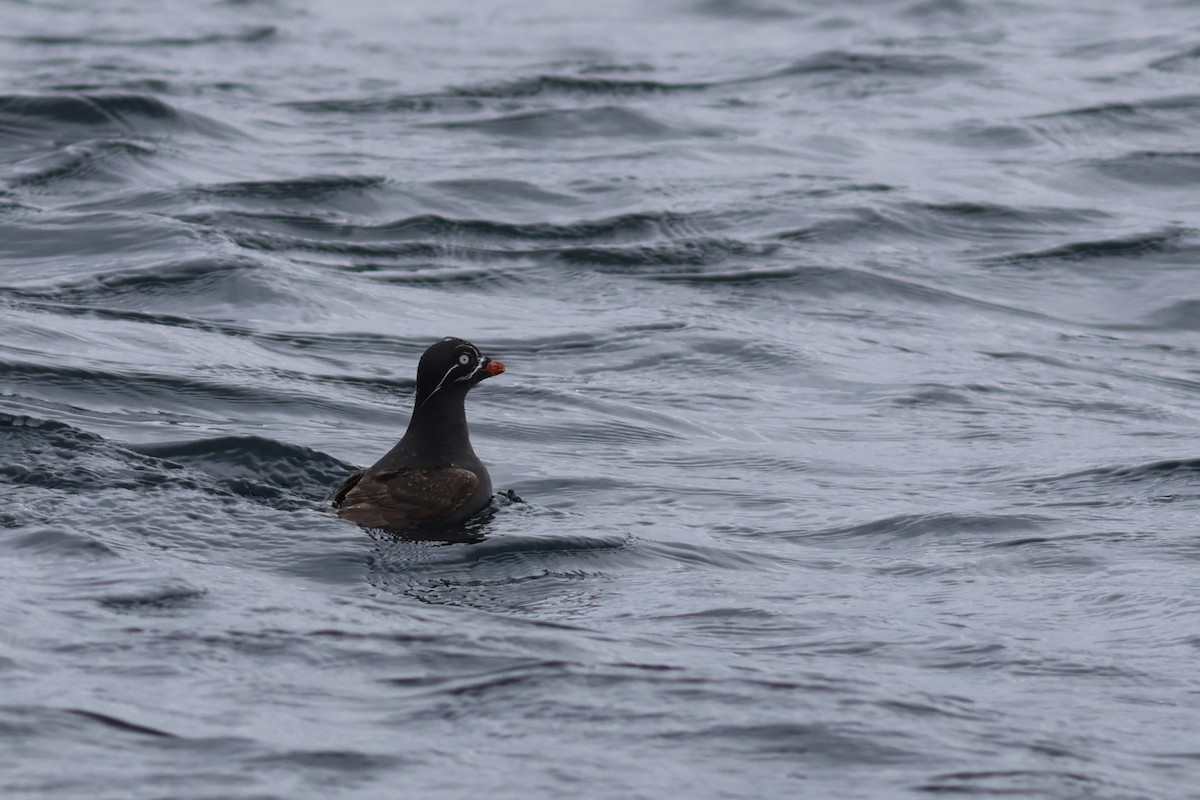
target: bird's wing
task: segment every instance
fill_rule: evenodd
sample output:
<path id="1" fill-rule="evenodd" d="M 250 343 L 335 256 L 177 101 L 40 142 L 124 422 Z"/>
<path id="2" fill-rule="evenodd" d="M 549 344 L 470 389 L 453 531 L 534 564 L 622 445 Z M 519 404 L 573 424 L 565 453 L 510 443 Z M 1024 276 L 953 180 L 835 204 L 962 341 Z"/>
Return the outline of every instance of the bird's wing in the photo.
<path id="1" fill-rule="evenodd" d="M 344 501 L 347 494 L 360 480 L 366 471 L 360 469 L 349 474 L 332 492 L 327 499 L 330 502 L 336 507 L 340 506 Z"/>
<path id="2" fill-rule="evenodd" d="M 338 515 L 365 527 L 385 529 L 429 524 L 451 518 L 471 497 L 480 485 L 478 477 L 471 471 L 454 467 L 383 469 L 373 473 L 351 475 L 338 487 L 333 496 Z"/>

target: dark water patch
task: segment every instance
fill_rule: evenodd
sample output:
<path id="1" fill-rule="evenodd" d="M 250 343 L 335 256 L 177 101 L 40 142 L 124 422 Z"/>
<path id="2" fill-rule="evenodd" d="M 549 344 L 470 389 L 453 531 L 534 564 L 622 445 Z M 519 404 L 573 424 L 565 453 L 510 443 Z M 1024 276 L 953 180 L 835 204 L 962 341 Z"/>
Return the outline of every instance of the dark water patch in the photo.
<path id="1" fill-rule="evenodd" d="M 1028 117 L 1027 122 L 1044 137 L 1055 140 L 1061 137 L 1082 134 L 1092 135 L 1098 132 L 1129 134 L 1153 132 L 1170 133 L 1178 130 L 1180 126 L 1190 126 L 1200 122 L 1200 94 L 1183 94 L 1123 102 L 1110 102 Z"/>
<path id="2" fill-rule="evenodd" d="M 76 715 L 99 724 L 109 729 L 124 733 L 130 733 L 145 736 L 164 738 L 176 738 L 175 735 L 163 730 L 125 720 L 115 716 L 94 711 L 79 709 L 64 709 L 65 713 Z"/>
<path id="3" fill-rule="evenodd" d="M 769 2 L 765 0 L 701 0 L 692 6 L 695 12 L 706 15 L 737 20 L 756 21 L 770 21 L 792 19 L 802 15 L 802 11 L 793 5 Z"/>
<path id="4" fill-rule="evenodd" d="M 110 81 L 80 82 L 58 83 L 45 87 L 57 93 L 82 95 L 103 94 L 127 94 L 159 96 L 186 93 L 170 81 L 163 79 L 147 77 L 138 78 L 126 77 Z"/>
<path id="5" fill-rule="evenodd" d="M 653 281 L 700 286 L 714 284 L 725 286 L 754 286 L 769 285 L 778 281 L 794 282 L 801 271 L 798 267 L 746 267 L 728 271 L 680 272 L 659 272 L 649 276 Z"/>
<path id="6" fill-rule="evenodd" d="M 1175 54 L 1154 60 L 1148 66 L 1153 69 L 1172 72 L 1196 71 L 1200 66 L 1200 44 L 1185 49 Z"/>
<path id="7" fill-rule="evenodd" d="M 925 782 L 912 787 L 917 791 L 940 795 L 1006 796 L 1096 796 L 1107 788 L 1118 789 L 1100 778 L 1080 772 L 1055 769 L 1034 770 L 1014 769 L 1015 770 L 967 771 L 939 774 Z"/>
<path id="8" fill-rule="evenodd" d="M 834 75 L 840 77 L 876 77 L 885 82 L 900 79 L 923 78 L 948 78 L 975 75 L 986 70 L 981 63 L 941 54 L 869 53 L 839 50 L 830 50 L 801 59 L 755 80 L 761 80 L 805 76 Z"/>
<path id="9" fill-rule="evenodd" d="M 1016 207 L 990 203 L 958 202 L 954 203 L 912 203 L 896 206 L 884 237 L 889 239 L 906 234 L 927 240 L 952 240 L 979 243 L 995 243 L 1010 239 L 1022 239 L 1077 229 L 1104 222 L 1109 215 L 1094 209 L 1033 206 Z"/>
<path id="10" fill-rule="evenodd" d="M 326 205 L 344 193 L 359 193 L 384 186 L 387 182 L 385 178 L 378 176 L 332 175 L 318 175 L 309 177 L 278 180 L 244 181 L 212 184 L 190 190 L 196 197 L 277 202 L 281 200 L 287 201 L 302 200 L 315 205 Z"/>
<path id="11" fill-rule="evenodd" d="M 716 127 L 684 127 L 659 121 L 650 113 L 619 106 L 601 106 L 581 109 L 555 109 L 524 112 L 481 119 L 448 121 L 434 124 L 450 130 L 469 130 L 500 137 L 543 140 L 591 138 L 649 140 L 653 141 L 697 137 L 713 137 L 723 135 Z"/>
<path id="12" fill-rule="evenodd" d="M 5 361 L 0 364 L 11 384 L 18 387 L 24 384 L 42 394 L 56 387 L 72 394 L 85 386 L 91 398 L 106 397 L 114 399 L 155 396 L 163 400 L 167 398 L 186 399 L 185 404 L 192 406 L 207 405 L 210 409 L 221 404 L 240 404 L 259 405 L 269 399 L 252 388 L 188 378 L 139 373 Z"/>
<path id="13" fill-rule="evenodd" d="M 975 405 L 975 399 L 962 391 L 946 386 L 932 385 L 916 386 L 912 390 L 899 395 L 888 396 L 881 399 L 884 403 L 905 407 L 942 406 L 967 408 Z"/>
<path id="14" fill-rule="evenodd" d="M 192 132 L 218 138 L 227 138 L 235 133 L 232 127 L 196 113 L 182 110 L 156 97 L 142 94 L 38 94 L 22 95 L 0 95 L 0 154 L 14 140 L 49 137 L 60 146 L 69 142 L 106 137 L 131 136 L 160 136 L 167 133 Z"/>
<path id="15" fill-rule="evenodd" d="M 644 79 L 618 79 L 588 75 L 544 74 L 504 81 L 495 81 L 454 87 L 438 92 L 351 98 L 329 98 L 285 103 L 288 107 L 314 114 L 381 114 L 385 113 L 458 114 L 474 113 L 490 108 L 500 110 L 511 109 L 513 103 L 533 99 L 548 99 L 559 100 L 564 98 L 601 99 L 644 97 L 701 91 L 717 84 L 702 82 L 672 82 Z M 622 115 L 628 110 L 616 108 L 594 118 L 575 118 L 571 125 L 578 126 L 585 123 L 589 129 L 599 125 L 610 127 L 617 121 L 628 118 Z M 641 125 L 650 124 L 636 117 Z"/>
<path id="16" fill-rule="evenodd" d="M 480 221 L 487 222 L 489 216 L 507 217 L 527 214 L 524 208 L 530 205 L 539 219 L 544 217 L 546 208 L 559 212 L 566 206 L 585 204 L 572 193 L 551 190 L 526 181 L 484 177 L 408 182 L 367 174 L 334 174 L 251 181 L 231 181 L 125 193 L 104 200 L 72 204 L 71 210 L 115 210 L 142 211 L 150 207 L 164 214 L 202 216 L 206 213 L 243 211 L 249 215 L 260 213 L 289 213 L 329 224 L 367 225 L 354 220 L 386 213 L 391 217 L 394 208 L 412 206 L 425 210 L 430 206 L 480 212 Z M 247 216 L 244 227 L 253 229 L 253 216 Z M 460 221 L 472 222 L 470 215 Z"/>
<path id="17" fill-rule="evenodd" d="M 1066 505 L 1075 504 L 1115 506 L 1119 505 L 1194 501 L 1200 498 L 1200 459 L 1173 459 L 1143 464 L 1103 467 L 1022 481 L 1018 485 L 1025 489 L 1040 495 L 1049 495 L 1049 502 Z"/>
<path id="18" fill-rule="evenodd" d="M 1092 168 L 1103 174 L 1126 182 L 1154 187 L 1171 187 L 1193 189 L 1200 185 L 1200 152 L 1171 152 L 1139 151 L 1090 163 Z"/>
<path id="19" fill-rule="evenodd" d="M 453 114 L 475 113 L 484 109 L 487 103 L 481 98 L 442 93 L 404 94 L 375 97 L 329 98 L 318 100 L 290 101 L 281 104 L 286 107 L 316 115 L 340 114 L 363 115 L 414 113 L 430 114 L 434 113 Z"/>
<path id="20" fill-rule="evenodd" d="M 786 296 L 794 302 L 812 303 L 816 300 L 849 296 L 866 296 L 890 303 L 912 303 L 937 307 L 957 307 L 992 312 L 1002 317 L 1045 318 L 1041 313 L 1013 305 L 1007 305 L 869 269 L 800 264 L 773 267 L 749 266 L 720 270 L 702 266 L 707 263 L 721 264 L 724 259 L 714 256 L 710 262 L 700 262 L 687 270 L 671 269 L 674 264 L 627 267 L 605 266 L 596 270 L 604 273 L 641 275 L 656 282 L 708 287 L 715 291 L 738 289 Z"/>
<path id="21" fill-rule="evenodd" d="M 435 242 L 413 242 L 397 241 L 355 242 L 322 237 L 312 237 L 264 231 L 259 232 L 243 229 L 226 230 L 226 235 L 239 246 L 251 250 L 280 254 L 292 252 L 301 252 L 359 259 L 395 259 L 427 262 L 460 257 L 506 257 L 503 251 L 492 252 Z"/>
<path id="22" fill-rule="evenodd" d="M 118 551 L 102 541 L 96 535 L 81 529 L 69 530 L 58 527 L 48 527 L 43 526 L 25 530 L 5 541 L 5 546 L 42 555 L 63 558 L 81 557 L 88 560 L 92 559 L 118 557 Z M 14 500 L 19 498 L 20 486 L 8 488 Z M 23 527 L 21 519 L 13 514 L 11 527 Z"/>
<path id="23" fill-rule="evenodd" d="M 900 16 L 918 20 L 924 23 L 948 21 L 956 27 L 964 27 L 979 20 L 988 18 L 988 10 L 965 0 L 920 0 L 905 5 Z M 975 36 L 976 41 L 981 38 L 991 42 L 996 37 L 986 34 Z"/>
<path id="24" fill-rule="evenodd" d="M 330 773 L 329 778 L 336 777 L 339 782 L 348 780 L 351 784 L 373 779 L 369 773 L 392 770 L 413 764 L 417 760 L 402 754 L 390 753 L 386 755 L 377 755 L 355 750 L 309 750 L 299 749 L 260 755 L 250 758 L 249 763 L 257 769 L 274 770 L 290 773 L 301 771 L 311 775 L 315 773 Z"/>
<path id="25" fill-rule="evenodd" d="M 114 37 L 97 34 L 82 36 L 48 35 L 28 35 L 16 37 L 5 37 L 21 43 L 40 46 L 65 46 L 133 48 L 182 47 L 193 47 L 217 44 L 257 44 L 271 40 L 277 35 L 278 29 L 270 24 L 246 28 L 231 32 L 215 32 L 193 36 L 177 37 Z"/>
<path id="26" fill-rule="evenodd" d="M 26 263 L 38 264 L 60 269 L 63 261 L 75 265 L 72 274 L 77 275 L 94 266 L 95 262 L 91 257 L 110 257 L 118 254 L 128 257 L 138 254 L 150 253 L 160 257 L 162 252 L 186 251 L 195 245 L 195 234 L 178 225 L 148 224 L 143 215 L 97 211 L 77 214 L 55 214 L 51 216 L 22 215 L 0 220 L 0 256 L 11 265 Z M 44 282 L 49 269 L 38 272 L 7 270 L 0 274 L 0 281 L 10 284 Z"/>
<path id="27" fill-rule="evenodd" d="M 116 489 L 148 489 L 171 482 L 199 488 L 157 461 L 142 458 L 97 436 L 58 422 L 0 414 L 0 480 L 14 488 L 34 487 L 73 492 L 103 492 Z"/>
<path id="28" fill-rule="evenodd" d="M 513 689 L 526 688 L 542 685 L 572 682 L 571 663 L 557 660 L 541 660 L 516 664 L 491 670 L 484 674 L 467 676 L 457 675 L 447 681 L 440 681 L 436 691 L 439 697 L 454 698 L 490 699 L 494 702 L 506 702 L 498 695 L 508 695 Z M 400 679 L 398 685 L 408 688 L 412 685 L 408 679 Z"/>
<path id="29" fill-rule="evenodd" d="M 337 242 L 406 242 L 430 240 L 499 243 L 619 243 L 648 239 L 681 237 L 700 233 L 716 221 L 701 215 L 687 215 L 668 212 L 624 214 L 596 219 L 585 219 L 564 223 L 513 223 L 486 219 L 456 218 L 433 214 L 408 217 L 382 224 L 355 224 L 307 214 L 223 210 L 182 216 L 184 221 L 232 230 L 242 229 L 259 233 L 270 230 L 301 234 L 309 238 Z"/>
<path id="30" fill-rule="evenodd" d="M 644 541 L 639 544 L 638 552 L 650 557 L 681 566 L 688 566 L 707 571 L 742 571 L 767 573 L 782 569 L 799 567 L 799 560 L 787 557 L 779 553 L 756 553 L 746 549 L 686 542 Z"/>
<path id="31" fill-rule="evenodd" d="M 492 211 L 518 204 L 528 204 L 540 207 L 548 207 L 560 210 L 564 207 L 582 204 L 582 199 L 573 194 L 552 190 L 529 181 L 482 177 L 430 181 L 427 185 L 443 194 L 468 202 L 473 206 L 485 207 Z"/>
<path id="32" fill-rule="evenodd" d="M 1036 265 L 1042 262 L 1076 262 L 1109 259 L 1132 259 L 1167 252 L 1182 245 L 1190 232 L 1182 229 L 1170 228 L 1155 232 L 1130 235 L 1108 239 L 1079 241 L 1043 249 L 983 259 L 983 263 L 1011 265 Z"/>
<path id="33" fill-rule="evenodd" d="M 222 437 L 216 440 L 123 447 L 62 423 L 0 414 L 0 480 L 16 492 L 24 489 L 112 496 L 121 491 L 147 492 L 162 490 L 194 494 L 192 499 L 210 503 L 244 499 L 289 512 L 311 508 L 353 467 L 316 451 L 255 437 Z M 55 503 L 42 502 L 30 509 L 36 517 L 56 514 Z M 173 501 L 158 499 L 147 503 L 158 514 Z M 171 509 L 170 518 L 188 513 L 190 508 Z"/>
<path id="34" fill-rule="evenodd" d="M 665 280 L 688 281 L 690 274 L 663 273 L 663 267 L 680 266 L 704 267 L 737 259 L 759 260 L 775 254 L 782 246 L 773 242 L 762 243 L 704 235 L 704 218 L 670 214 L 636 214 L 559 224 L 539 223 L 525 224 L 425 215 L 378 225 L 356 225 L 309 215 L 260 212 L 225 211 L 180 215 L 180 220 L 222 232 L 244 247 L 269 252 L 299 251 L 368 260 L 366 264 L 349 265 L 350 270 L 372 272 L 391 268 L 379 259 L 417 261 L 420 274 L 402 273 L 386 276 L 397 281 L 438 279 L 440 262 L 449 261 L 482 264 L 503 260 L 587 267 L 605 273 L 658 275 Z M 747 281 L 745 274 L 695 275 L 696 281 Z M 771 279 L 777 271 L 769 267 L 748 280 Z M 469 272 L 464 279 L 480 280 L 486 277 Z M 499 280 L 505 276 L 498 272 L 493 277 Z"/>
<path id="35" fill-rule="evenodd" d="M 492 252 L 474 249 L 464 251 L 456 248 L 446 248 L 437 258 L 470 261 L 478 266 L 455 266 L 410 264 L 402 266 L 372 264 L 343 267 L 346 271 L 369 276 L 371 280 L 392 285 L 434 287 L 466 286 L 477 290 L 520 284 L 519 271 L 515 270 L 502 272 L 495 268 L 496 255 Z M 491 261 L 490 266 L 481 262 Z"/>
<path id="36" fill-rule="evenodd" d="M 234 340 L 243 339 L 257 340 L 267 346 L 275 345 L 288 340 L 288 336 L 255 331 L 245 327 L 225 322 L 200 319 L 164 313 L 85 305 L 87 300 L 85 295 L 78 298 L 79 304 L 40 299 L 53 291 L 5 290 L 0 287 L 0 300 L 6 294 L 20 299 L 12 305 L 23 310 L 42 312 L 64 319 L 83 318 L 103 321 L 132 322 L 227 336 Z"/>
<path id="37" fill-rule="evenodd" d="M 162 585 L 151 588 L 107 594 L 97 599 L 98 604 L 113 611 L 142 614 L 151 613 L 175 613 L 187 611 L 208 594 L 207 590 L 181 581 L 175 581 Z"/>
<path id="38" fill-rule="evenodd" d="M 538 75 L 510 81 L 458 87 L 451 91 L 454 96 L 494 99 L 518 99 L 548 95 L 574 95 L 606 97 L 618 97 L 667 94 L 706 89 L 714 84 L 695 82 L 676 83 L 651 80 L 615 79 L 590 76 L 556 75 Z"/>
<path id="39" fill-rule="evenodd" d="M 667 739 L 685 739 L 706 750 L 731 750 L 759 758 L 784 756 L 802 760 L 809 765 L 882 764 L 908 761 L 918 757 L 915 750 L 887 742 L 910 740 L 909 736 L 897 731 L 890 732 L 871 729 L 864 725 L 841 725 L 833 723 L 805 723 L 780 721 L 755 724 L 734 724 L 714 726 L 694 731 L 679 731 L 661 735 Z"/>
<path id="40" fill-rule="evenodd" d="M 810 241 L 825 244 L 868 241 L 891 242 L 904 239 L 925 242 L 961 241 L 993 245 L 1012 239 L 1038 238 L 1104 222 L 1109 216 L 1099 210 L 1052 207 L 1020 207 L 975 202 L 937 203 L 898 202 L 840 209 L 837 215 L 815 221 L 806 227 L 778 232 L 774 237 L 787 241 Z"/>
<path id="41" fill-rule="evenodd" d="M 22 299 L 74 304 L 79 306 L 122 304 L 131 305 L 138 310 L 157 305 L 162 308 L 161 300 L 173 298 L 181 302 L 181 309 L 196 311 L 204 298 L 244 303 L 255 297 L 277 293 L 282 288 L 257 276 L 262 266 L 248 258 L 233 258 L 214 257 L 148 265 L 136 268 L 96 274 L 81 280 L 65 280 L 45 289 L 18 289 L 9 291 L 10 296 Z"/>
<path id="42" fill-rule="evenodd" d="M 94 139 L 73 143 L 52 152 L 25 159 L 0 169 L 0 183 L 10 188 L 45 187 L 62 181 L 79 181 L 89 183 L 126 183 L 134 176 L 130 173 L 144 172 L 157 151 L 153 145 L 127 139 Z"/>
<path id="43" fill-rule="evenodd" d="M 982 119 L 971 119 L 960 121 L 934 129 L 919 131 L 922 137 L 973 150 L 990 151 L 1018 150 L 1035 147 L 1044 143 L 1043 138 L 1030 126 L 1013 123 L 1003 123 Z"/>
<path id="44" fill-rule="evenodd" d="M 689 353 L 681 359 L 685 362 L 685 366 L 701 370 L 720 370 L 723 366 L 732 374 L 758 370 L 778 370 L 783 367 L 790 371 L 798 372 L 814 365 L 815 361 L 810 353 L 788 341 L 770 342 L 748 339 L 741 339 L 719 335 L 702 336 L 696 331 L 688 345 Z M 738 454 L 730 453 L 731 458 L 738 459 Z M 754 457 L 766 457 L 761 452 Z"/>
<path id="45" fill-rule="evenodd" d="M 1153 311 L 1144 318 L 1145 326 L 1159 330 L 1200 331 L 1200 297 L 1190 299 L 1181 299 Z"/>
<path id="46" fill-rule="evenodd" d="M 779 250 L 778 244 L 761 244 L 725 238 L 695 238 L 667 243 L 621 246 L 563 247 L 548 251 L 542 251 L 541 255 L 574 266 L 588 266 L 605 273 L 624 274 L 656 274 L 661 267 L 682 265 L 703 266 L 721 263 L 731 258 L 763 258 Z"/>
<path id="47" fill-rule="evenodd" d="M 970 514 L 946 512 L 903 514 L 856 524 L 806 531 L 796 531 L 785 534 L 786 538 L 796 541 L 853 546 L 870 544 L 878 549 L 890 549 L 894 547 L 909 547 L 912 540 L 929 538 L 964 543 L 981 543 L 1008 536 L 1015 532 L 1028 532 L 1044 530 L 1053 522 L 1052 518 L 1023 514 Z"/>
<path id="48" fill-rule="evenodd" d="M 353 470 L 353 466 L 318 451 L 305 447 L 256 436 L 225 436 L 210 439 L 130 445 L 130 449 L 145 455 L 183 465 L 219 479 L 218 485 L 226 485 L 239 494 L 256 485 L 301 497 L 323 498 L 335 484 Z"/>

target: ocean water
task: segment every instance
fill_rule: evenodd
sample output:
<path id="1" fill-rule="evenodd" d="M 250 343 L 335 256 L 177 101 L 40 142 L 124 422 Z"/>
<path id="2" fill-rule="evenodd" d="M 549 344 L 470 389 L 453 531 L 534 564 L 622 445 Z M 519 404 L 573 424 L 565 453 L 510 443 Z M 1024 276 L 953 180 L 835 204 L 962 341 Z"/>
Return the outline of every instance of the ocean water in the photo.
<path id="1" fill-rule="evenodd" d="M 647 798 L 1200 798 L 1200 145 L 1200 5 L 1183 0 L 992 2 L 978 0 L 487 2 L 4 0 L 0 7 L 0 790 L 3 798 Z M 420 352 L 443 335 L 468 337 L 510 370 L 471 393 L 472 439 L 502 495 L 462 542 L 414 542 L 375 537 L 323 511 L 322 498 L 349 469 L 375 461 L 405 430 Z"/>

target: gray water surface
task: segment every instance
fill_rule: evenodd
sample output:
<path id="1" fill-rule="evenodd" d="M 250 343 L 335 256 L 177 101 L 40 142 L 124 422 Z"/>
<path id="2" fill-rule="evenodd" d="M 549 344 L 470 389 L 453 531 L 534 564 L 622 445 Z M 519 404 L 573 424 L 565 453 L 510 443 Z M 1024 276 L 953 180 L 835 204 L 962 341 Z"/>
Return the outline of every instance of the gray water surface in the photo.
<path id="1" fill-rule="evenodd" d="M 1199 600 L 1200 426 L 1200 10 L 1194 2 L 950 1 L 459 2 L 8 0 L 0 5 L 0 792 L 4 798 L 607 798 L 1200 797 Z M 375 461 L 405 429 L 420 352 L 443 335 L 468 337 L 510 370 L 471 393 L 472 439 L 502 495 L 465 544 L 375 539 L 321 510 L 321 499 L 349 469 Z"/>

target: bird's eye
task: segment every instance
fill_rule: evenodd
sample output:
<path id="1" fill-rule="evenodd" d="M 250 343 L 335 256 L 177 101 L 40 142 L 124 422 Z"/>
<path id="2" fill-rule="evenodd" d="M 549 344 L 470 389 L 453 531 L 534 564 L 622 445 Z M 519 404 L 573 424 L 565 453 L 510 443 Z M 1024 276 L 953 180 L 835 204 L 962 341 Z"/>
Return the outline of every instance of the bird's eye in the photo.
<path id="1" fill-rule="evenodd" d="M 460 355 L 458 360 L 460 364 L 465 366 L 471 362 L 470 356 L 464 353 L 464 354 Z"/>

